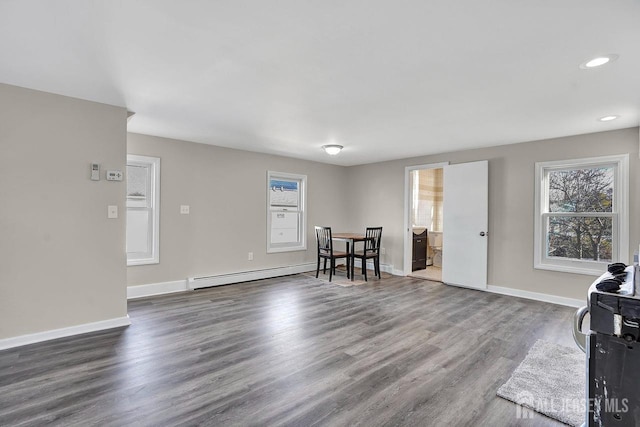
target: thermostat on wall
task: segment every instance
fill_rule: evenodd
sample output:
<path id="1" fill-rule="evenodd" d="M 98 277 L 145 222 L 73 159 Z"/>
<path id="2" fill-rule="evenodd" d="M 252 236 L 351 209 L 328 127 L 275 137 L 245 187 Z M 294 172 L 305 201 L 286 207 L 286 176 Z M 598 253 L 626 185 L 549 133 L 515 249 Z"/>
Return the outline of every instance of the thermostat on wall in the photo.
<path id="1" fill-rule="evenodd" d="M 109 181 L 122 181 L 123 179 L 123 173 L 120 171 L 115 170 L 113 171 L 107 171 L 106 174 L 106 179 Z"/>
<path id="2" fill-rule="evenodd" d="M 99 181 L 100 179 L 100 165 L 97 163 L 91 163 L 91 180 L 95 181 Z"/>

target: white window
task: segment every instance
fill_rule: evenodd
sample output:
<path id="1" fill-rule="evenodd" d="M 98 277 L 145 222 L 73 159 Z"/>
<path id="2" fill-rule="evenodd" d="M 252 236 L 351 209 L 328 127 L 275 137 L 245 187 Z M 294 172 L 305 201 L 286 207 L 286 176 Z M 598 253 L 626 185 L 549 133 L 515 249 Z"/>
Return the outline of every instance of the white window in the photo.
<path id="1" fill-rule="evenodd" d="M 536 163 L 536 208 L 534 268 L 585 274 L 599 275 L 606 271 L 607 264 L 613 262 L 629 263 L 628 248 L 629 241 L 628 234 L 628 155 L 621 155 L 573 160 Z"/>
<path id="2" fill-rule="evenodd" d="M 442 232 L 443 210 L 443 168 L 431 168 L 411 171 L 412 191 L 412 226 L 428 228 L 429 232 L 435 231 Z"/>
<path id="3" fill-rule="evenodd" d="M 127 187 L 127 223 L 126 238 L 127 266 L 137 265 L 154 264 L 159 263 L 159 218 L 160 176 L 160 159 L 155 157 L 128 155 L 126 179 Z"/>
<path id="4" fill-rule="evenodd" d="M 290 251 L 306 250 L 306 176 L 293 174 L 268 171 L 267 178 L 267 253 Z"/>

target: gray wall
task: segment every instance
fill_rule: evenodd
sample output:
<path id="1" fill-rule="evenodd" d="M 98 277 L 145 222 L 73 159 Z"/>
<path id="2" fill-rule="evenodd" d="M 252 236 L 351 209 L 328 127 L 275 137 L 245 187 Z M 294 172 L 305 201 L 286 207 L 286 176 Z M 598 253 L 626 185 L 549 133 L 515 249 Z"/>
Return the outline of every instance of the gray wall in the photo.
<path id="1" fill-rule="evenodd" d="M 101 163 L 103 172 L 108 168 L 124 170 L 126 155 L 126 109 L 0 84 L 0 246 L 0 339 L 126 316 L 125 217 L 120 215 L 119 219 L 107 219 L 107 205 L 118 205 L 121 214 L 124 208 L 125 183 L 89 180 L 91 162 Z"/>
<path id="2" fill-rule="evenodd" d="M 129 286 L 180 280 L 187 278 L 294 265 L 317 260 L 313 225 L 330 225 L 336 231 L 346 231 L 347 218 L 351 214 L 345 210 L 347 196 L 346 168 L 325 164 L 137 134 L 128 134 L 128 153 L 161 158 L 160 264 L 128 267 L 127 276 Z M 307 175 L 307 250 L 266 254 L 266 182 L 268 170 Z M 190 205 L 190 215 L 181 215 L 179 211 L 180 205 Z M 254 261 L 247 260 L 248 252 L 254 252 Z"/>
<path id="3" fill-rule="evenodd" d="M 381 258 L 383 263 L 392 264 L 395 269 L 403 269 L 404 168 L 408 166 L 442 162 L 460 163 L 481 160 L 489 160 L 489 215 L 488 284 L 492 285 L 579 299 L 584 299 L 586 290 L 595 277 L 589 276 L 533 269 L 534 189 L 534 162 L 630 153 L 630 255 L 637 251 L 640 238 L 640 229 L 637 219 L 640 215 L 640 204 L 636 196 L 640 190 L 640 181 L 638 151 L 638 128 L 561 138 L 407 159 L 347 168 L 351 196 L 347 201 L 347 210 L 351 213 L 349 227 L 353 229 L 361 229 L 367 225 L 384 225 L 383 241 L 387 254 Z M 446 201 L 446 182 L 443 196 Z"/>
<path id="4" fill-rule="evenodd" d="M 126 133 L 126 110 L 121 108 L 0 84 L 0 278 L 0 339 L 126 316 L 126 285 L 157 283 L 201 276 L 293 265 L 316 260 L 312 225 L 330 225 L 339 231 L 362 230 L 367 225 L 383 225 L 384 263 L 403 269 L 404 166 L 448 161 L 456 163 L 488 159 L 490 192 L 489 285 L 582 299 L 593 277 L 533 269 L 534 162 L 630 153 L 630 253 L 634 252 L 640 239 L 640 229 L 636 220 L 640 212 L 640 205 L 636 196 L 639 189 L 638 128 L 421 157 L 347 168 L 275 156 Z M 125 183 L 104 181 L 105 169 L 125 169 L 126 152 L 161 157 L 161 174 L 160 265 L 125 267 Z M 266 254 L 266 170 L 308 175 L 307 229 L 308 247 L 306 251 Z M 89 163 L 101 162 L 103 179 L 98 182 L 89 181 Z M 106 209 L 109 204 L 119 205 L 120 218 L 107 220 Z M 191 215 L 179 215 L 180 204 L 191 205 Z M 248 251 L 254 252 L 254 261 L 247 261 Z"/>

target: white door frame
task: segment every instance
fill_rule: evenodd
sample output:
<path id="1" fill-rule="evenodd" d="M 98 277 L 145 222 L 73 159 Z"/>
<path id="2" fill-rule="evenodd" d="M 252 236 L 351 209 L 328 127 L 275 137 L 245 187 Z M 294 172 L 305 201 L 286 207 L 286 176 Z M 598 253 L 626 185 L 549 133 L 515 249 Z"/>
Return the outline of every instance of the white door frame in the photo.
<path id="1" fill-rule="evenodd" d="M 442 163 L 437 163 L 409 166 L 405 167 L 405 181 L 404 186 L 405 190 L 404 201 L 404 260 L 403 271 L 404 277 L 412 273 L 412 247 L 413 239 L 410 221 L 411 215 L 411 189 L 409 186 L 411 172 L 416 170 L 435 169 L 443 168 L 449 165 L 449 162 L 440 162 Z"/>

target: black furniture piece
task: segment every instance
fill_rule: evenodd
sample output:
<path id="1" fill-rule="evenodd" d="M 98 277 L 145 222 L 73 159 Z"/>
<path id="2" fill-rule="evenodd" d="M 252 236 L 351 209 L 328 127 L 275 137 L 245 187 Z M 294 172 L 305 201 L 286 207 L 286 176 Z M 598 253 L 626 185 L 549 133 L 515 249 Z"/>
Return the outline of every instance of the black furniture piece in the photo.
<path id="1" fill-rule="evenodd" d="M 353 257 L 361 259 L 361 265 L 362 273 L 364 276 L 365 281 L 367 281 L 367 272 L 366 263 L 368 259 L 373 259 L 374 265 L 374 272 L 377 277 L 381 279 L 380 268 L 380 246 L 382 230 L 382 227 L 367 227 L 365 234 L 364 247 L 362 251 L 354 251 Z"/>
<path id="2" fill-rule="evenodd" d="M 332 234 L 331 227 L 324 227 L 316 226 L 315 229 L 317 244 L 317 251 L 318 255 L 317 262 L 316 278 L 318 278 L 320 266 L 320 260 L 324 258 L 323 274 L 326 274 L 327 260 L 331 261 L 330 262 L 329 282 L 332 280 L 332 275 L 335 274 L 335 260 L 341 258 L 346 258 L 347 268 L 347 278 L 349 278 L 350 266 L 350 253 L 339 251 L 334 251 L 333 246 Z"/>
<path id="3" fill-rule="evenodd" d="M 619 290 L 609 292 L 597 290 L 597 284 L 614 276 L 605 272 L 588 290 L 588 305 L 578 310 L 574 317 L 574 338 L 579 347 L 587 353 L 587 392 L 586 425 L 590 427 L 603 426 L 640 426 L 640 358 L 640 268 L 636 265 L 625 268 L 626 276 Z M 585 335 L 581 333 L 582 322 L 587 312 L 590 316 L 590 331 Z"/>
<path id="4" fill-rule="evenodd" d="M 413 239 L 412 262 L 412 271 L 418 270 L 426 268 L 427 256 L 427 240 L 428 232 L 426 229 L 420 234 L 413 233 Z"/>

